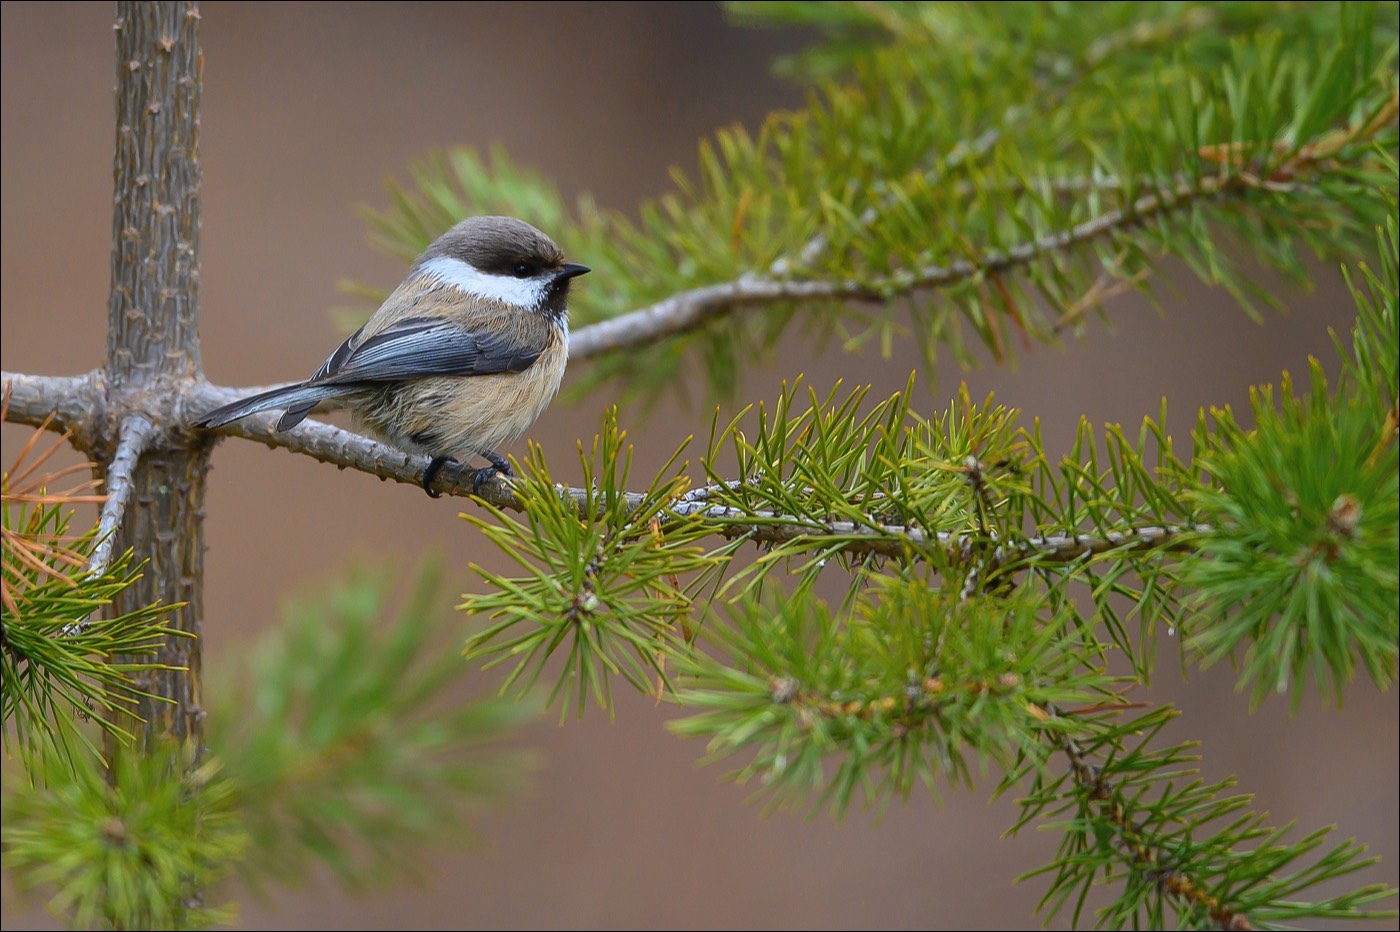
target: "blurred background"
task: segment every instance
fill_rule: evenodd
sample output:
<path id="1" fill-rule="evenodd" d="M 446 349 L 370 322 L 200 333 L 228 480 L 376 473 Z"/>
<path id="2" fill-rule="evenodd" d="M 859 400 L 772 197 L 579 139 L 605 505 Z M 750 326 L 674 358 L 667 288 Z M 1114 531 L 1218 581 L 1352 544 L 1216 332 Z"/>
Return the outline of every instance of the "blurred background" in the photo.
<path id="1" fill-rule="evenodd" d="M 252 3 L 202 3 L 204 52 L 202 336 L 205 371 L 216 384 L 255 385 L 304 377 L 341 338 L 329 310 L 351 302 L 335 289 L 344 277 L 391 287 L 404 267 L 367 247 L 356 205 L 384 206 L 383 181 L 433 147 L 498 145 L 575 193 L 627 210 L 667 189 L 669 167 L 694 168 L 696 141 L 721 124 L 756 126 L 769 109 L 801 105 L 801 93 L 770 75 L 773 56 L 802 46 L 804 35 L 735 29 L 711 3 Z M 426 853 L 418 880 L 350 896 L 323 879 L 259 899 L 235 889 L 243 928 L 1006 928 L 1030 926 L 1043 884 L 1012 878 L 1045 862 L 1060 839 L 1054 831 L 1001 838 L 1016 813 L 1011 800 L 986 803 L 994 781 L 893 807 L 882 821 L 857 810 L 842 823 L 785 813 L 765 816 L 722 776 L 726 766 L 696 767 L 704 747 L 676 739 L 662 727 L 672 711 L 622 689 L 615 722 L 595 710 L 561 727 L 547 714 L 521 736 L 541 757 L 531 787 L 481 823 L 483 839 L 472 852 Z M 113 49 L 111 3 L 2 3 L 3 89 L 0 356 L 7 371 L 74 375 L 99 365 L 104 350 L 111 192 Z M 1184 437 L 1201 405 L 1247 407 L 1249 386 L 1303 371 L 1310 353 L 1336 371 L 1328 328 L 1346 329 L 1354 313 L 1336 270 L 1319 266 L 1315 292 L 1281 286 L 1289 312 L 1256 326 L 1225 295 L 1180 275 L 1160 314 L 1134 295 L 1114 301 L 1110 325 L 1095 324 L 1083 341 L 1025 352 L 1015 366 L 921 374 L 923 412 L 945 405 L 960 380 L 1040 420 L 1052 450 L 1068 447 L 1079 414 L 1133 428 L 1168 396 L 1172 432 Z M 411 570 L 425 553 L 444 553 L 455 592 L 479 585 L 467 562 L 502 568 L 494 550 L 456 514 L 468 506 L 238 440 L 216 451 L 207 510 L 206 668 L 214 675 L 235 666 L 293 593 L 315 592 L 361 557 Z M 1345 713 L 1322 707 L 1314 689 L 1293 717 L 1281 700 L 1250 714 L 1227 666 L 1182 677 L 1174 652 L 1165 650 L 1151 700 L 1176 702 L 1184 713 L 1167 737 L 1202 739 L 1206 779 L 1234 775 L 1276 823 L 1296 818 L 1304 831 L 1333 823 L 1384 858 L 1366 880 L 1397 883 L 1397 696 L 1358 682 L 1347 694 Z M 814 386 L 873 383 L 877 397 L 901 388 L 918 359 L 912 348 L 887 359 L 820 351 L 793 335 L 768 368 L 749 372 L 735 394 L 741 403 L 776 397 L 781 381 L 804 373 Z M 623 422 L 639 449 L 637 475 L 656 469 L 687 434 L 707 431 L 711 411 L 666 400 L 652 416 L 623 411 Z M 550 409 L 532 431 L 560 480 L 576 478 L 575 442 L 590 441 L 610 398 L 598 394 Z M 54 928 L 39 904 L 5 884 L 4 928 Z M 8 464 L 29 430 L 5 428 L 3 460 Z M 463 697 L 486 681 L 463 666 Z"/>

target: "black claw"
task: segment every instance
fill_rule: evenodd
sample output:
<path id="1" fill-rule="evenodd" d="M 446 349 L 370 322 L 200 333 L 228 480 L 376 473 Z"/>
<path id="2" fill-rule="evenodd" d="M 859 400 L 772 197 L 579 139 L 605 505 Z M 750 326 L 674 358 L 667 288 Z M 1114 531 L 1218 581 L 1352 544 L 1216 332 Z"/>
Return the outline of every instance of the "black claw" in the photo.
<path id="1" fill-rule="evenodd" d="M 515 475 L 508 461 L 503 457 L 493 451 L 485 451 L 480 454 L 492 464 L 477 470 L 473 478 L 472 493 L 477 494 L 482 484 L 490 480 L 497 474 L 511 479 Z"/>
<path id="2" fill-rule="evenodd" d="M 432 482 L 446 464 L 458 462 L 452 457 L 448 456 L 436 456 L 431 459 L 422 476 L 422 487 L 431 498 L 439 498 L 441 494 L 431 489 Z"/>
<path id="3" fill-rule="evenodd" d="M 508 478 L 514 478 L 515 475 L 508 460 L 493 451 L 483 451 L 481 455 L 491 463 L 493 470 Z"/>
<path id="4" fill-rule="evenodd" d="M 474 495 L 479 493 L 480 487 L 486 482 L 492 479 L 501 472 L 494 464 L 493 465 L 480 468 L 475 472 L 472 483 L 472 492 Z"/>
<path id="5" fill-rule="evenodd" d="M 477 494 L 483 484 L 498 474 L 512 479 L 515 475 L 508 461 L 503 457 L 492 451 L 486 451 L 480 454 L 492 464 L 477 470 L 474 474 L 472 484 L 472 493 Z M 430 497 L 439 498 L 440 494 L 432 489 L 432 483 L 442 469 L 449 463 L 457 464 L 458 460 L 449 456 L 436 456 L 431 458 L 422 476 L 422 486 Z"/>

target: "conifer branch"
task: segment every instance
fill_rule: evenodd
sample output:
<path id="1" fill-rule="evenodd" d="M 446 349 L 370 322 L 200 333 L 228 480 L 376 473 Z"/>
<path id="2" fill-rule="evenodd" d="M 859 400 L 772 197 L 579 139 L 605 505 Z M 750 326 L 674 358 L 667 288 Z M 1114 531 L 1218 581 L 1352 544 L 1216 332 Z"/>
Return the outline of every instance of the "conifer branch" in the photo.
<path id="1" fill-rule="evenodd" d="M 786 302 L 801 303 L 835 300 L 878 301 L 882 296 L 878 290 L 855 282 L 812 280 L 777 280 L 750 273 L 732 281 L 683 291 L 643 308 L 583 327 L 570 336 L 570 359 L 579 360 L 629 347 L 643 346 L 698 329 L 711 319 L 751 306 L 769 306 Z"/>
<path id="2" fill-rule="evenodd" d="M 111 560 L 118 529 L 130 500 L 133 486 L 132 477 L 140 457 L 157 433 L 157 425 L 143 414 L 132 414 L 121 425 L 118 444 L 108 468 L 105 481 L 106 497 L 98 522 L 97 543 L 90 560 L 88 572 L 95 575 L 104 572 Z"/>
<path id="3" fill-rule="evenodd" d="M 1256 190 L 1287 194 L 1307 186 L 1305 175 L 1325 168 L 1341 148 L 1370 140 L 1395 123 L 1400 110 L 1399 91 L 1377 112 L 1362 122 L 1315 137 L 1261 174 L 1251 165 L 1239 164 L 1243 147 L 1237 144 L 1203 146 L 1198 154 L 1202 161 L 1220 163 L 1220 172 L 1184 178 L 1170 189 L 1142 195 L 1125 207 L 1113 208 L 1063 230 L 1040 236 L 1002 250 L 946 264 L 933 264 L 864 282 L 850 280 L 788 279 L 748 273 L 732 281 L 690 289 L 634 311 L 582 327 L 570 336 L 570 359 L 584 359 L 625 348 L 646 345 L 699 329 L 712 319 L 750 307 L 813 303 L 832 300 L 882 302 L 944 288 L 981 276 L 994 276 L 1022 268 L 1048 252 L 1064 251 L 1141 225 L 1158 216 L 1188 210 L 1200 201 L 1220 201 Z M 808 262 L 825 252 L 826 242 L 818 236 L 800 252 Z M 789 271 L 789 264 L 781 258 L 770 267 L 772 274 Z M 972 145 L 973 150 L 991 144 L 998 137 L 992 133 Z M 871 210 L 860 218 L 862 225 L 873 223 L 877 215 Z"/>
<path id="4" fill-rule="evenodd" d="M 1248 917 L 1231 909 L 1217 897 L 1204 889 L 1198 881 L 1182 871 L 1165 864 L 1161 853 L 1152 846 L 1150 833 L 1130 819 L 1122 803 L 1122 792 L 1105 777 L 1103 769 L 1090 763 L 1073 738 L 1061 733 L 1054 733 L 1054 744 L 1065 756 L 1076 784 L 1085 795 L 1086 803 L 1096 803 L 1102 820 L 1113 834 L 1119 847 L 1134 868 L 1148 875 L 1164 898 L 1184 901 L 1206 912 L 1221 930 L 1235 932 L 1254 928 Z M 1064 713 L 1055 713 L 1055 717 L 1062 717 Z M 1049 718 L 1051 714 L 1041 710 Z"/>
<path id="5" fill-rule="evenodd" d="M 103 414 L 105 408 L 101 371 L 93 371 L 80 376 L 49 376 L 24 374 L 5 371 L 0 373 L 0 385 L 8 396 L 8 422 L 41 428 L 48 420 L 48 428 L 58 432 L 76 433 L 90 428 Z"/>
<path id="6" fill-rule="evenodd" d="M 818 521 L 766 510 L 751 510 L 711 501 L 722 486 L 703 486 L 681 494 L 668 510 L 672 518 L 710 522 L 717 534 L 773 547 L 815 536 L 851 555 L 872 554 L 890 558 L 926 556 L 934 550 L 956 554 L 973 543 L 969 537 L 949 532 L 930 532 L 917 526 L 853 520 Z M 239 436 L 385 479 L 419 486 L 429 458 L 404 452 L 360 434 L 310 419 L 290 431 L 278 432 L 272 415 L 254 415 L 219 428 L 218 434 Z M 1094 535 L 1039 535 L 997 546 L 991 558 L 999 565 L 1016 560 L 1067 563 L 1115 550 L 1144 551 L 1182 547 L 1185 535 L 1211 530 L 1206 526 L 1149 525 Z M 75 399 L 88 391 L 90 377 L 54 378 L 4 372 L 0 379 L 14 387 L 10 410 L 12 421 L 38 425 L 50 411 L 68 412 L 68 420 L 81 430 L 91 417 Z M 433 490 L 452 497 L 476 496 L 495 507 L 518 512 L 524 508 L 509 479 L 496 476 L 472 490 L 476 469 L 472 464 L 448 464 L 436 477 Z M 185 424 L 207 411 L 267 388 L 234 389 L 193 381 L 172 396 L 171 420 Z M 139 451 L 155 432 L 157 424 L 138 414 L 125 425 L 117 453 Z M 558 493 L 585 515 L 590 498 L 589 489 L 559 486 Z M 625 492 L 626 510 L 633 511 L 647 499 L 642 492 Z M 102 518 L 119 521 L 122 503 L 105 507 Z M 109 495 L 117 498 L 118 462 L 109 475 Z M 109 548 L 103 548 L 104 563 L 110 557 Z"/>
<path id="7" fill-rule="evenodd" d="M 774 546 L 809 537 L 821 538 L 852 555 L 873 554 L 892 558 L 925 556 L 934 550 L 959 554 L 972 540 L 951 532 L 930 532 L 916 526 L 844 520 L 819 522 L 766 510 L 750 510 L 711 501 L 723 486 L 702 486 L 680 494 L 667 511 L 676 520 L 698 520 L 714 525 L 714 532 L 731 539 L 744 538 L 758 544 Z M 362 435 L 310 419 L 288 432 L 278 432 L 272 415 L 255 415 L 219 428 L 219 433 L 236 435 L 311 456 L 315 459 L 408 484 L 419 485 L 429 458 L 403 452 Z M 1042 535 L 998 546 L 992 558 L 998 563 L 1033 559 L 1038 562 L 1067 563 L 1115 550 L 1144 551 L 1182 547 L 1186 534 L 1209 531 L 1207 526 L 1182 527 L 1169 525 L 1138 527 L 1096 535 Z M 186 394 L 185 403 L 191 411 L 202 412 L 263 389 L 257 388 L 235 390 L 203 384 Z M 469 464 L 449 465 L 440 471 L 432 487 L 440 494 L 458 497 L 470 497 L 476 468 Z M 498 508 L 519 512 L 524 506 L 513 490 L 513 480 L 497 476 L 481 484 L 475 496 Z M 558 494 L 584 515 L 597 495 L 584 488 L 557 486 Z M 634 511 L 648 499 L 644 493 L 625 491 L 626 511 Z"/>

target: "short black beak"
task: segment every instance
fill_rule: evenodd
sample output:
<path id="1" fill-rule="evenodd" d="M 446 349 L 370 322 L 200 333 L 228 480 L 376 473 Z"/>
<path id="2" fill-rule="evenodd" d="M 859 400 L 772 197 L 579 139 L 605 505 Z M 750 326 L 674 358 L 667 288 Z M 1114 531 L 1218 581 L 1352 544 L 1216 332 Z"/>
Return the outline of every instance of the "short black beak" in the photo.
<path id="1" fill-rule="evenodd" d="M 585 274 L 592 270 L 588 267 L 583 265 L 570 263 L 563 265 L 561 269 L 556 273 L 556 280 L 565 280 Z"/>

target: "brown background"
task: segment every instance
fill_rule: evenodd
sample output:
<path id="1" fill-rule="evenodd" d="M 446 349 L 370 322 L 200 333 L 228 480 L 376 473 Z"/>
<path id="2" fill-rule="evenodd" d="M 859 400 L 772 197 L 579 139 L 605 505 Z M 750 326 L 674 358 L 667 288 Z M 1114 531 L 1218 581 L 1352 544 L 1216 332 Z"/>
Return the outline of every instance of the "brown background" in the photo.
<path id="1" fill-rule="evenodd" d="M 627 208 L 666 189 L 668 166 L 693 167 L 696 139 L 734 120 L 754 127 L 769 108 L 800 104 L 800 93 L 768 76 L 768 61 L 802 37 L 731 29 L 711 4 L 241 4 L 205 3 L 203 339 L 206 372 L 220 384 L 263 384 L 309 373 L 339 338 L 326 309 L 345 302 L 334 286 L 344 276 L 389 286 L 403 268 L 366 247 L 355 204 L 384 204 L 381 181 L 433 146 L 499 144 L 557 180 L 568 195 L 591 190 L 602 203 Z M 561 728 L 548 716 L 525 735 L 544 761 L 529 792 L 483 824 L 488 841 L 479 851 L 428 856 L 425 883 L 347 897 L 325 882 L 260 903 L 236 890 L 246 928 L 714 928 L 1002 928 L 1028 925 L 1043 884 L 1010 880 L 1048 858 L 1059 836 L 1031 831 L 1002 840 L 1015 807 L 984 802 L 993 783 L 895 807 L 881 823 L 860 812 L 841 823 L 759 813 L 716 767 L 696 768 L 701 746 L 676 740 L 661 727 L 670 712 L 624 692 L 614 724 L 595 711 Z M 3 3 L 3 367 L 50 375 L 85 372 L 102 358 L 108 265 L 113 63 L 110 4 Z M 500 563 L 478 534 L 454 516 L 463 505 L 235 440 L 218 450 L 208 506 L 207 666 L 225 671 L 275 618 L 284 596 L 321 585 L 358 556 L 410 567 L 427 551 L 445 551 L 449 564 Z M 1333 361 L 1326 328 L 1347 326 L 1353 314 L 1333 270 L 1322 267 L 1316 294 L 1285 290 L 1289 314 L 1252 325 L 1224 295 L 1184 279 L 1159 316 L 1136 297 L 1115 302 L 1111 322 L 1063 349 L 1035 348 L 1014 368 L 986 367 L 967 376 L 973 390 L 1040 417 L 1053 446 L 1067 445 L 1077 416 L 1134 426 L 1168 395 L 1174 433 L 1185 434 L 1199 405 L 1246 405 L 1248 386 L 1303 370 L 1309 353 Z M 1347 693 L 1345 714 L 1321 709 L 1314 690 L 1295 717 L 1276 701 L 1249 715 L 1227 667 L 1180 678 L 1169 649 L 1151 698 L 1178 702 L 1184 714 L 1169 736 L 1203 739 L 1208 779 L 1236 774 L 1261 808 L 1309 829 L 1333 822 L 1385 858 L 1365 880 L 1397 882 L 1397 697 L 1360 682 Z M 815 385 L 873 382 L 878 396 L 901 387 L 916 358 L 902 349 L 894 360 L 820 353 L 793 336 L 770 368 L 749 373 L 737 396 L 771 400 L 781 380 L 804 372 Z M 688 433 L 708 428 L 708 412 L 665 403 L 653 418 L 624 413 L 644 473 Z M 553 407 L 531 433 L 564 473 L 578 437 L 591 438 L 608 397 Z M 5 928 L 52 923 L 5 885 Z M 945 404 L 961 375 L 947 364 L 920 410 Z M 5 463 L 27 434 L 5 431 Z M 480 585 L 463 571 L 455 586 Z"/>

